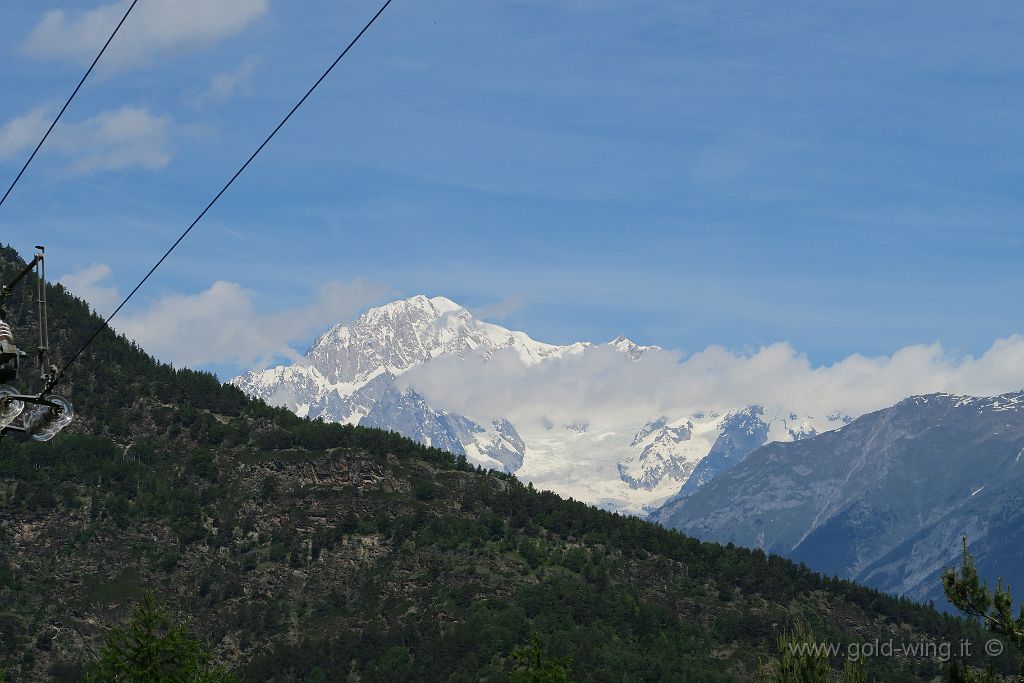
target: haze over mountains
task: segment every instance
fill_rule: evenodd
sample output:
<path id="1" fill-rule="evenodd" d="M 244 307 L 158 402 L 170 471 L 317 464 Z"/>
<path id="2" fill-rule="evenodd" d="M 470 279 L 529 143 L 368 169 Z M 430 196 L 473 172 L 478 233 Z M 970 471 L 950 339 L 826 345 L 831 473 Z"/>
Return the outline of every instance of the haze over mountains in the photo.
<path id="1" fill-rule="evenodd" d="M 421 442 L 466 455 L 470 462 L 503 470 L 556 492 L 608 508 L 637 513 L 652 509 L 676 493 L 693 477 L 689 487 L 697 488 L 765 442 L 798 440 L 844 424 L 847 419 L 837 414 L 816 417 L 799 415 L 782 407 L 739 405 L 687 411 L 687 387 L 679 386 L 677 401 L 639 407 L 619 397 L 616 384 L 604 378 L 640 376 L 659 364 L 676 362 L 671 354 L 656 346 L 640 346 L 621 336 L 605 344 L 582 342 L 559 346 L 535 341 L 525 334 L 480 321 L 466 309 L 443 297 L 417 296 L 370 310 L 350 325 L 336 325 L 319 337 L 305 355 L 306 362 L 247 373 L 232 380 L 242 391 L 311 418 L 392 429 Z M 459 382 L 476 372 L 494 370 L 516 375 L 518 383 L 543 382 L 568 367 L 587 382 L 575 380 L 579 394 L 593 395 L 597 408 L 569 413 L 556 391 L 525 409 L 512 391 L 503 403 L 499 388 L 478 412 L 451 410 L 440 387 L 448 376 Z"/>

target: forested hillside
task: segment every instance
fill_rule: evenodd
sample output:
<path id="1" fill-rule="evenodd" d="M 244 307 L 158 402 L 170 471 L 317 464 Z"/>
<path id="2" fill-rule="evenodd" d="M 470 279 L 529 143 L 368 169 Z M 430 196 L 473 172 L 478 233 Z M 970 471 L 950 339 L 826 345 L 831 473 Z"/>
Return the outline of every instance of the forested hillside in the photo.
<path id="1" fill-rule="evenodd" d="M 151 588 L 244 680 L 303 681 L 344 680 L 462 681 L 507 680 L 510 652 L 538 634 L 552 657 L 570 656 L 573 681 L 751 681 L 784 626 L 800 621 L 821 638 L 847 643 L 892 639 L 898 642 L 984 640 L 974 627 L 933 610 L 843 581 L 826 579 L 783 559 L 760 552 L 700 542 L 634 518 L 614 515 L 525 486 L 506 474 L 478 471 L 450 455 L 382 431 L 310 422 L 251 400 L 207 374 L 160 365 L 135 346 L 107 332 L 82 357 L 61 389 L 73 399 L 80 418 L 49 445 L 6 438 L 0 441 L 0 668 L 11 681 L 76 680 L 111 628 Z M 55 286 L 51 291 L 54 351 L 65 358 L 99 321 L 82 304 Z M 939 660 L 896 657 L 870 661 L 873 679 L 891 682 L 935 679 L 946 670 Z M 27 286 L 16 296 L 10 321 L 24 341 L 35 336 Z M 7 277 L 19 261 L 12 249 L 0 250 L 0 277 Z"/>

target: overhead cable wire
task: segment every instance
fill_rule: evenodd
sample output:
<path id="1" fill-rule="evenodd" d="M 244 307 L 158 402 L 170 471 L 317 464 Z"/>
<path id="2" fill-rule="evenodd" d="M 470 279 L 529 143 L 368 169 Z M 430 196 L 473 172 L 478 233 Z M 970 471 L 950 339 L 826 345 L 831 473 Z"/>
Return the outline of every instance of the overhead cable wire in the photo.
<path id="1" fill-rule="evenodd" d="M 46 140 L 69 106 L 81 88 L 132 11 L 140 0 L 133 0 L 131 4 L 77 85 L 26 161 L 0 200 L 0 207 L 5 202 Z"/>
<path id="2" fill-rule="evenodd" d="M 43 393 L 52 389 L 69 368 L 81 355 L 103 330 L 109 327 L 110 322 L 133 297 L 223 195 L 292 116 L 297 111 L 390 5 L 393 0 L 386 0 L 376 13 L 341 52 L 307 91 L 270 133 L 184 231 L 159 259 L 133 289 L 91 335 L 79 349 L 51 379 Z"/>

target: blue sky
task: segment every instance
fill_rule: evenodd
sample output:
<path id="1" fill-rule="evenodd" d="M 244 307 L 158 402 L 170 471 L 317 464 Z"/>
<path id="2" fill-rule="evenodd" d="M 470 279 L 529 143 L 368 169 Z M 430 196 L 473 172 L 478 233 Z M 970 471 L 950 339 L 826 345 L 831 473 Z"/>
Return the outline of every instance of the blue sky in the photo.
<path id="1" fill-rule="evenodd" d="M 639 342 L 694 351 L 715 343 L 740 352 L 784 340 L 820 365 L 854 354 L 885 355 L 910 344 L 939 342 L 952 353 L 981 354 L 996 339 L 1020 331 L 1024 139 L 1019 34 L 1024 8 L 1017 3 L 743 2 L 512 1 L 420 3 L 398 0 L 124 313 L 136 320 L 211 290 L 217 280 L 237 286 L 256 321 L 309 306 L 325 283 L 341 283 L 345 302 L 320 309 L 345 316 L 375 301 L 417 293 L 442 294 L 546 342 L 606 341 L 621 332 Z M 142 0 L 95 75 L 0 213 L 0 239 L 28 254 L 35 243 L 47 243 L 54 277 L 106 265 L 111 276 L 81 289 L 100 298 L 127 292 L 377 8 L 372 2 L 224 0 L 211 18 L 187 11 L 198 0 Z M 0 181 L 9 182 L 27 155 L 29 134 L 63 101 L 125 5 L 85 1 L 6 3 L 0 10 Z M 245 361 L 213 355 L 187 361 L 226 373 Z M 306 310 L 300 338 L 333 321 Z"/>

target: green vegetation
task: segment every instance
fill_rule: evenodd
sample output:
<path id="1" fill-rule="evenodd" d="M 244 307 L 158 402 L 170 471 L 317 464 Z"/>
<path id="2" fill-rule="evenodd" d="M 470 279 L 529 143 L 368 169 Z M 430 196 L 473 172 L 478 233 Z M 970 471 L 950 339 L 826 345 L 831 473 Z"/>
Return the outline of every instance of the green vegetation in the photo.
<path id="1" fill-rule="evenodd" d="M 702 542 L 653 525 L 567 500 L 384 431 L 313 422 L 249 399 L 209 375 L 160 364 L 132 344 L 107 332 L 82 357 L 61 389 L 73 397 L 80 418 L 53 443 L 0 440 L 0 666 L 14 683 L 31 680 L 78 681 L 114 626 L 152 589 L 175 614 L 188 615 L 190 639 L 211 644 L 212 663 L 231 667 L 243 681 L 302 681 L 505 681 L 514 675 L 557 675 L 570 666 L 573 681 L 751 681 L 774 646 L 780 627 L 799 622 L 830 643 L 864 642 L 880 637 L 952 641 L 977 635 L 980 627 L 757 551 Z M 77 346 L 99 321 L 58 286 L 52 289 L 51 343 L 59 358 Z M 880 659 L 867 662 L 871 679 L 895 683 L 940 677 L 947 669 L 940 661 Z M 31 328 L 33 309 L 27 299 L 14 299 L 12 323 Z M 14 263 L 10 250 L 0 249 L 0 274 Z M 153 633 L 173 633 L 173 625 L 161 621 Z"/>
<path id="2" fill-rule="evenodd" d="M 968 552 L 968 540 L 963 537 L 962 564 L 959 570 L 955 567 L 947 569 L 942 576 L 944 592 L 950 603 L 969 617 L 980 622 L 993 634 L 1001 636 L 1015 647 L 1017 652 L 1024 650 L 1024 605 L 1020 606 L 1019 616 L 1013 617 L 1014 602 L 1009 585 L 1004 588 L 1001 578 L 993 591 L 982 581 L 976 568 L 973 556 Z M 990 667 L 982 671 L 973 670 L 954 661 L 951 667 L 949 678 L 950 683 L 991 683 L 1005 680 Z M 1017 680 L 1024 681 L 1024 665 Z"/>
<path id="3" fill-rule="evenodd" d="M 136 608 L 129 623 L 112 631 L 97 658 L 87 669 L 84 679 L 87 683 L 225 683 L 232 679 L 224 668 L 211 666 L 211 655 L 188 631 L 183 624 L 173 623 L 164 606 L 157 602 L 152 593 L 147 592 L 142 601 Z"/>
<path id="4" fill-rule="evenodd" d="M 802 625 L 798 625 L 791 631 L 785 632 L 778 637 L 778 654 L 776 659 L 768 664 L 762 666 L 759 676 L 759 683 L 827 683 L 832 671 L 828 653 L 820 648 L 820 641 Z"/>
<path id="5" fill-rule="evenodd" d="M 798 624 L 792 631 L 785 631 L 777 638 L 778 653 L 775 659 L 761 666 L 758 679 L 760 683 L 831 683 L 833 671 L 828 652 L 818 638 L 802 624 Z M 861 658 L 855 661 L 847 659 L 844 664 L 841 683 L 867 683 L 867 664 Z"/>
<path id="6" fill-rule="evenodd" d="M 570 681 L 571 657 L 552 658 L 547 655 L 546 645 L 540 636 L 534 635 L 527 644 L 514 650 L 509 656 L 512 663 L 512 671 L 511 680 L 517 683 L 555 683 Z"/>
<path id="7" fill-rule="evenodd" d="M 965 665 L 961 665 L 956 659 L 951 662 L 949 674 L 947 679 L 948 683 L 1007 683 L 1009 679 L 996 673 L 992 666 L 990 665 L 983 669 L 973 669 Z"/>

